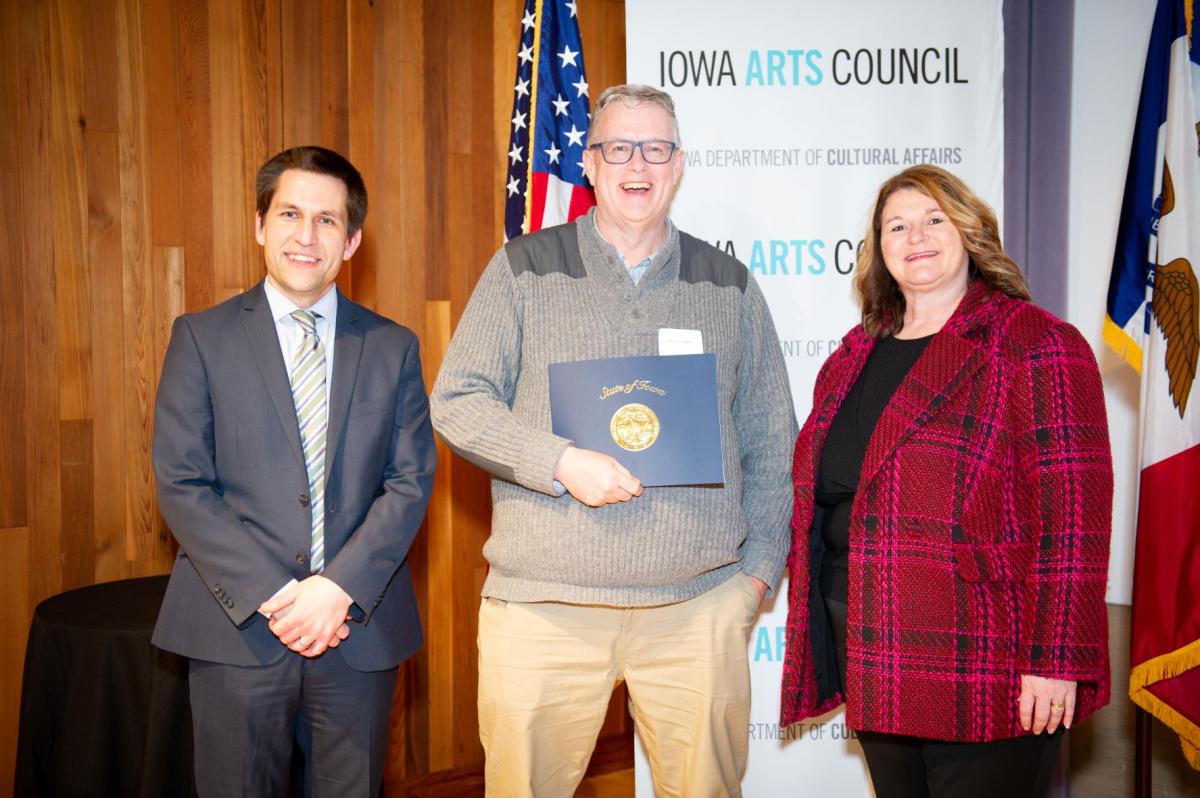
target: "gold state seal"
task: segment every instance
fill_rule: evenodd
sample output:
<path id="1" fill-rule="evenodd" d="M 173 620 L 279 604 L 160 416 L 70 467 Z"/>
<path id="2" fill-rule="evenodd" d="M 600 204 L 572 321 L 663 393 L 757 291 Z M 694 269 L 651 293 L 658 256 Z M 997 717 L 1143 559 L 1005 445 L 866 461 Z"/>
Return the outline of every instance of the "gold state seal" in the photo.
<path id="1" fill-rule="evenodd" d="M 630 403 L 619 408 L 612 417 L 610 423 L 610 434 L 616 444 L 628 451 L 641 451 L 653 445 L 659 436 L 660 424 L 658 417 L 650 407 L 639 403 Z"/>

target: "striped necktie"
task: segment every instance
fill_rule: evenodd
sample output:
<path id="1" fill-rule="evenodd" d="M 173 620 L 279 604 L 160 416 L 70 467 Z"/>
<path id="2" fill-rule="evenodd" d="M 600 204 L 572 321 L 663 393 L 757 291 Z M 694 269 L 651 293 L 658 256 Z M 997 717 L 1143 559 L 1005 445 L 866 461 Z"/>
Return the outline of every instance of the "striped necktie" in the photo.
<path id="1" fill-rule="evenodd" d="M 311 572 L 317 573 L 324 569 L 324 502 L 327 417 L 326 364 L 324 345 L 316 333 L 316 314 L 305 310 L 296 310 L 290 314 L 303 331 L 302 343 L 294 355 L 291 371 L 291 385 L 309 481 L 309 498 L 312 517 L 311 528 Z"/>

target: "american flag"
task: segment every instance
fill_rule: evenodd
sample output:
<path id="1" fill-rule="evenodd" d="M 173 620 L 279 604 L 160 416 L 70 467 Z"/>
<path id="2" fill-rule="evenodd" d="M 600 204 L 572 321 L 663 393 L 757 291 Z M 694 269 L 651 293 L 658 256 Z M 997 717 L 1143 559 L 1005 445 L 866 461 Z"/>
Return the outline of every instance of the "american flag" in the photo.
<path id="1" fill-rule="evenodd" d="M 526 0 L 518 54 L 506 191 L 505 239 L 573 220 L 596 203 L 583 171 L 582 161 L 589 118 L 589 100 L 575 0 Z"/>

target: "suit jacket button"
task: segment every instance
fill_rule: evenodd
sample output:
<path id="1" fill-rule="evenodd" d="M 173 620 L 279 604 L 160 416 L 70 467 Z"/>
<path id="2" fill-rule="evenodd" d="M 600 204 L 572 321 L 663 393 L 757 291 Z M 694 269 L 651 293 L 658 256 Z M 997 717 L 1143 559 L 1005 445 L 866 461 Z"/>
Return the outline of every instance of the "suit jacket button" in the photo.
<path id="1" fill-rule="evenodd" d="M 305 554 L 301 553 L 296 556 L 295 560 L 298 564 L 302 566 L 307 565 L 309 561 L 309 557 Z"/>
<path id="2" fill-rule="evenodd" d="M 310 495 L 306 492 L 300 494 L 299 499 L 299 505 L 306 508 L 310 506 Z"/>

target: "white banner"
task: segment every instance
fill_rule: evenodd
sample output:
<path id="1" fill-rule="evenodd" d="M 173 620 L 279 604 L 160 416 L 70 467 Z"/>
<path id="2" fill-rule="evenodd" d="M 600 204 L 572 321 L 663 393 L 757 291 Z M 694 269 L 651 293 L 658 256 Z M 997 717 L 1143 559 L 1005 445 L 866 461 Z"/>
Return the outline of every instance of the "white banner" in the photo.
<path id="1" fill-rule="evenodd" d="M 880 0 L 740 0 L 694 0 L 686 4 L 664 0 L 626 0 L 628 82 L 654 85 L 670 92 L 676 102 L 687 166 L 671 217 L 681 229 L 717 245 L 745 263 L 765 292 L 786 357 L 798 419 L 807 417 L 817 370 L 858 317 L 850 277 L 873 197 L 884 179 L 915 163 L 935 163 L 959 175 L 1000 214 L 1003 195 L 1003 30 L 1000 0 L 930 0 L 917 7 Z M 778 724 L 781 665 L 785 642 L 786 600 L 777 600 L 761 615 L 750 644 L 754 696 L 750 729 L 751 753 L 743 790 L 751 798 L 804 794 L 834 797 L 872 795 L 860 749 L 839 712 L 783 730 Z M 638 747 L 637 795 L 652 796 L 649 769 Z"/>

